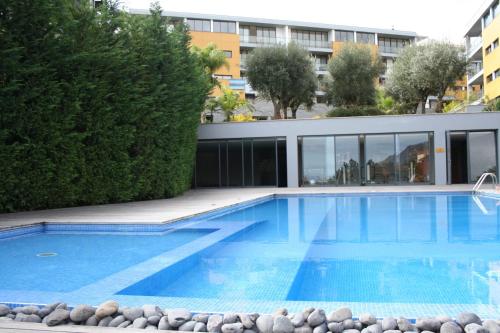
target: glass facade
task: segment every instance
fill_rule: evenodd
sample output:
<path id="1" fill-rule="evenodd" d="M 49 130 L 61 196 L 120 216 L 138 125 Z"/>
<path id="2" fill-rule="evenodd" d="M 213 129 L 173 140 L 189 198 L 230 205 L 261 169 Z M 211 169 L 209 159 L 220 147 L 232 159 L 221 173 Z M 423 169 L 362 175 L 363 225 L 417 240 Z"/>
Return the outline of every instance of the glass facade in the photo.
<path id="1" fill-rule="evenodd" d="M 254 186 L 278 186 L 287 187 L 286 160 L 286 142 L 284 138 L 260 138 L 258 139 L 239 139 L 231 140 L 199 141 L 197 149 L 194 182 L 194 187 L 231 187 Z"/>
<path id="2" fill-rule="evenodd" d="M 393 38 L 383 37 L 379 37 L 378 40 L 378 44 L 380 52 L 387 53 L 398 53 L 401 49 L 410 44 L 410 40 L 406 39 Z"/>
<path id="3" fill-rule="evenodd" d="M 194 19 L 192 19 L 188 18 L 186 22 L 189 27 L 190 30 L 193 31 L 209 32 L 211 31 L 211 27 L 210 20 Z"/>
<path id="4" fill-rule="evenodd" d="M 224 21 L 218 21 L 214 20 L 213 23 L 213 32 L 232 33 L 236 33 L 236 22 Z"/>
<path id="5" fill-rule="evenodd" d="M 347 42 L 354 42 L 354 33 L 353 31 L 349 31 L 335 30 L 335 41 Z"/>
<path id="6" fill-rule="evenodd" d="M 371 44 L 375 44 L 375 34 L 371 33 L 365 33 L 357 32 L 356 35 L 356 41 L 359 43 Z"/>
<path id="7" fill-rule="evenodd" d="M 302 30 L 292 29 L 291 32 L 292 41 L 293 41 L 300 45 L 308 47 L 319 48 L 330 48 L 331 46 L 328 40 L 328 32 L 322 31 L 316 31 Z"/>
<path id="8" fill-rule="evenodd" d="M 497 157 L 495 153 L 496 151 L 496 139 L 495 132 L 491 131 L 486 131 L 482 132 L 468 132 L 469 160 L 469 182 L 476 182 L 483 173 L 497 173 L 497 162 L 496 164 Z"/>
<path id="9" fill-rule="evenodd" d="M 433 170 L 431 160 L 431 156 L 433 137 L 432 133 L 426 132 L 422 133 L 380 134 L 328 136 L 312 136 L 299 138 L 301 185 L 306 186 L 331 185 L 391 184 L 424 184 L 433 182 Z"/>

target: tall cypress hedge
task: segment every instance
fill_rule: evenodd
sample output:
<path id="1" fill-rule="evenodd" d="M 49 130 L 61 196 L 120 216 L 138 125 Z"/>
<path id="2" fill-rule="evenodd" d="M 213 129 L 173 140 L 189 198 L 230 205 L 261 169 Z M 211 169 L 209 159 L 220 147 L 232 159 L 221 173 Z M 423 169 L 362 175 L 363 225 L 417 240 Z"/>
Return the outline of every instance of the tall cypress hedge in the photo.
<path id="1" fill-rule="evenodd" d="M 209 89 L 208 79 L 202 70 L 198 60 L 189 50 L 189 36 L 185 26 L 169 24 L 158 5 L 152 5 L 151 15 L 135 16 L 119 11 L 114 3 L 107 3 L 96 12 L 87 1 L 61 0 L 3 0 L 0 7 L 0 211 L 14 211 L 170 197 L 189 189 L 196 145 L 196 130 L 205 99 Z"/>

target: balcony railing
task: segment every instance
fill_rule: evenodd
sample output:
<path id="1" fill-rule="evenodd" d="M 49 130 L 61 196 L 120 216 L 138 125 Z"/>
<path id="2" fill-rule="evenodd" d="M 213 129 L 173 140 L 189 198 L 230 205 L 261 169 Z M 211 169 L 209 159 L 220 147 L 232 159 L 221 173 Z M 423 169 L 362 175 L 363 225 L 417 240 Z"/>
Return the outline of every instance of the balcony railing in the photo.
<path id="1" fill-rule="evenodd" d="M 477 74 L 483 69 L 483 63 L 481 62 L 473 62 L 469 65 L 468 70 L 468 74 L 470 78 L 474 77 Z"/>
<path id="2" fill-rule="evenodd" d="M 283 43 L 285 42 L 285 40 L 281 38 L 271 37 L 251 36 L 246 36 L 240 35 L 240 42 L 243 43 L 259 45 L 273 45 Z"/>
<path id="3" fill-rule="evenodd" d="M 382 53 L 387 53 L 396 54 L 400 52 L 404 47 L 398 47 L 384 46 L 380 46 L 379 44 L 379 52 Z"/>
<path id="4" fill-rule="evenodd" d="M 318 71 L 327 71 L 327 66 L 329 65 L 325 64 L 315 64 L 315 70 Z"/>
<path id="5" fill-rule="evenodd" d="M 302 46 L 310 48 L 322 48 L 331 49 L 332 47 L 331 42 L 318 40 L 295 39 L 290 40 Z"/>
<path id="6" fill-rule="evenodd" d="M 480 37 L 474 37 L 468 39 L 466 44 L 467 52 L 467 56 L 470 57 L 474 55 L 474 54 L 477 50 L 479 48 L 482 46 L 482 38 Z"/>

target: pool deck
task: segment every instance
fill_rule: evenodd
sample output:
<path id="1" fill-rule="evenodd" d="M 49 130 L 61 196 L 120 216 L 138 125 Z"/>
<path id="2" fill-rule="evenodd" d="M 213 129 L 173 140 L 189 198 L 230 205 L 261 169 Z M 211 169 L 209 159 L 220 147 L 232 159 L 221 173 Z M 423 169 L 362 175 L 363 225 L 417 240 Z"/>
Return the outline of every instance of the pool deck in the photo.
<path id="1" fill-rule="evenodd" d="M 167 223 L 243 202 L 275 194 L 322 194 L 396 192 L 439 192 L 468 191 L 472 190 L 472 185 L 416 185 L 412 186 L 367 186 L 345 187 L 317 187 L 283 188 L 268 187 L 264 188 L 199 189 L 191 190 L 176 198 L 103 205 L 87 206 L 24 212 L 0 214 L 0 229 L 24 226 L 43 222 L 62 223 L 118 223 L 122 224 L 145 223 Z"/>

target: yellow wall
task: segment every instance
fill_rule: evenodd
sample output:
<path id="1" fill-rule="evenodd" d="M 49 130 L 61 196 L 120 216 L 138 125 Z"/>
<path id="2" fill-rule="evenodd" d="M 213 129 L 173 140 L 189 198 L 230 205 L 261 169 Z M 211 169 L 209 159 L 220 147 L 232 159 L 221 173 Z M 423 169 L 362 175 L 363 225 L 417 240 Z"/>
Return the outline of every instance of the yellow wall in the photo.
<path id="1" fill-rule="evenodd" d="M 500 68 L 500 47 L 498 47 L 489 54 L 486 54 L 485 50 L 488 46 L 492 44 L 495 39 L 500 39 L 500 16 L 497 16 L 483 31 L 482 35 L 483 43 L 483 60 L 485 93 L 485 97 L 491 100 L 500 97 L 500 77 L 488 83 L 487 84 L 486 77 L 495 71 Z"/>
<path id="2" fill-rule="evenodd" d="M 206 47 L 209 43 L 214 43 L 217 47 L 219 49 L 227 51 L 232 51 L 232 58 L 228 58 L 227 61 L 229 65 L 229 68 L 222 67 L 214 74 L 225 75 L 231 75 L 234 80 L 240 78 L 240 40 L 239 35 L 236 34 L 226 33 L 204 32 L 192 31 L 190 32 L 192 39 L 191 44 L 202 48 Z M 212 93 L 213 96 L 219 96 L 221 93 L 220 89 L 216 88 Z M 226 86 L 229 86 L 229 81 L 219 79 L 220 83 Z M 244 96 L 244 91 L 238 91 L 243 98 Z"/>

